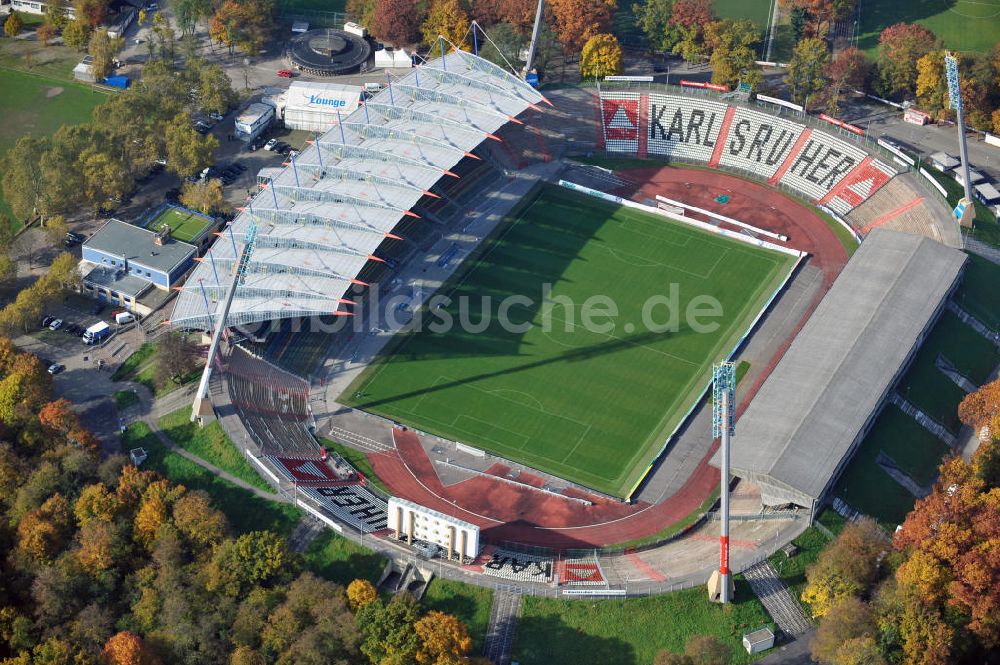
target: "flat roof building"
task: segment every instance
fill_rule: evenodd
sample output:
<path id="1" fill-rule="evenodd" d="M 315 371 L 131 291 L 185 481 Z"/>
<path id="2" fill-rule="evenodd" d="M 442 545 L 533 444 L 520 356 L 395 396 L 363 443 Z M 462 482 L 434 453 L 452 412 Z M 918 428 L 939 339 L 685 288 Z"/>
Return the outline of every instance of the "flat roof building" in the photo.
<path id="1" fill-rule="evenodd" d="M 133 310 L 139 297 L 151 287 L 168 292 L 190 270 L 198 249 L 193 245 L 175 240 L 170 236 L 169 229 L 156 233 L 116 219 L 110 219 L 82 245 L 82 257 L 84 291 L 98 298 Z"/>
<path id="2" fill-rule="evenodd" d="M 924 237 L 876 228 L 863 242 L 740 418 L 732 441 L 731 472 L 760 486 L 764 505 L 796 504 L 814 511 L 876 419 L 882 405 L 937 318 L 959 280 L 966 260 L 965 254 Z"/>

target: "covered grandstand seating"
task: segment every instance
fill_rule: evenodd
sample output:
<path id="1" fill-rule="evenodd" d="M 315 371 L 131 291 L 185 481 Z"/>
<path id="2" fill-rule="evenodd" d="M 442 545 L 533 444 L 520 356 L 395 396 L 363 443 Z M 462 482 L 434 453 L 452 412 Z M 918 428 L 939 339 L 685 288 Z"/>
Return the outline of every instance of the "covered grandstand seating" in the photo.
<path id="1" fill-rule="evenodd" d="M 898 173 L 892 166 L 871 156 L 862 148 L 827 131 L 811 128 L 791 120 L 703 97 L 678 94 L 607 91 L 601 93 L 600 106 L 606 150 L 641 155 L 658 155 L 740 170 L 797 192 L 843 215 L 862 203 Z"/>
<path id="2" fill-rule="evenodd" d="M 359 531 L 368 533 L 387 529 L 388 515 L 387 502 L 364 487 L 357 485 L 346 485 L 334 487 L 301 487 L 299 491 L 318 503 L 329 513 Z"/>

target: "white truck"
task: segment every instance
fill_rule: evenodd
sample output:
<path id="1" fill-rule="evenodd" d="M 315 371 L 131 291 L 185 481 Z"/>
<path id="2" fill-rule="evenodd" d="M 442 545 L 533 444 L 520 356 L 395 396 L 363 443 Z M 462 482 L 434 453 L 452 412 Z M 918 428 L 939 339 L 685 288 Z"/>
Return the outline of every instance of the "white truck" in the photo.
<path id="1" fill-rule="evenodd" d="M 111 335 L 111 326 L 106 322 L 102 321 L 87 328 L 82 339 L 85 344 L 90 345 L 99 343 Z"/>

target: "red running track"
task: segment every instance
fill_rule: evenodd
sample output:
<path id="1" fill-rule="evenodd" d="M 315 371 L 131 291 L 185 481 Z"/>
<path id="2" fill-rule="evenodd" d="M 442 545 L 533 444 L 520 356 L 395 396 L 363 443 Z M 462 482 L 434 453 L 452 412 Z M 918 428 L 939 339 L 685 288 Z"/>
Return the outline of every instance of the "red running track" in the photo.
<path id="1" fill-rule="evenodd" d="M 393 431 L 397 450 L 367 455 L 377 475 L 388 485 L 393 494 L 479 525 L 484 540 L 493 543 L 508 541 L 562 549 L 606 546 L 638 539 L 662 530 L 696 511 L 719 483 L 719 471 L 708 463 L 718 444 L 711 444 L 690 477 L 678 492 L 656 505 L 640 502 L 632 505 L 588 496 L 594 503 L 589 505 L 482 475 L 447 486 L 440 481 L 416 434 L 398 429 Z M 638 200 L 662 195 L 786 235 L 789 239 L 788 245 L 810 253 L 810 263 L 823 271 L 823 286 L 806 313 L 750 389 L 739 410 L 744 410 L 849 258 L 835 234 L 816 213 L 770 187 L 714 171 L 668 168 L 646 168 L 622 172 L 623 176 L 644 184 L 633 192 L 620 192 Z M 714 199 L 722 193 L 731 197 L 727 204 L 718 204 Z M 489 471 L 500 476 L 506 469 L 496 465 Z"/>

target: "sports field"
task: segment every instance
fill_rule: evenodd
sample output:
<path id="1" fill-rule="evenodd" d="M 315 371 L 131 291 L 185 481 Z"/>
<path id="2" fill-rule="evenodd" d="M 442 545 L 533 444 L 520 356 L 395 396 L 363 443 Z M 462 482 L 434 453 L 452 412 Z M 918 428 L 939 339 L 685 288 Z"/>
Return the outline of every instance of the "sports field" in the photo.
<path id="1" fill-rule="evenodd" d="M 183 242 L 190 242 L 197 237 L 212 223 L 204 216 L 182 208 L 168 207 L 149 224 L 149 230 L 158 231 L 166 224 L 170 226 L 172 237 Z"/>
<path id="2" fill-rule="evenodd" d="M 88 120 L 94 107 L 105 101 L 107 94 L 87 86 L 0 68 L 0 117 L 4 118 L 0 125 L 0 158 L 24 135 L 31 134 L 37 137 L 49 136 L 63 125 L 81 123 Z M 0 198 L 0 215 L 12 216 L 9 206 Z M 22 220 L 15 220 L 15 227 L 20 228 Z"/>
<path id="3" fill-rule="evenodd" d="M 985 52 L 993 47 L 1000 33 L 1000 0 L 859 0 L 860 10 L 860 22 L 858 47 L 873 56 L 877 48 L 879 35 L 884 28 L 902 22 L 923 24 L 942 40 L 946 48 L 970 52 Z"/>
<path id="4" fill-rule="evenodd" d="M 713 0 L 712 4 L 715 14 L 721 18 L 730 18 L 734 19 L 745 18 L 751 19 L 761 31 L 767 30 L 773 0 Z"/>
<path id="5" fill-rule="evenodd" d="M 626 496 L 708 382 L 711 364 L 727 355 L 772 293 L 785 279 L 795 259 L 552 186 L 535 189 L 439 292 L 450 296 L 451 304 L 425 312 L 425 325 L 417 332 L 401 334 L 341 397 L 341 401 L 451 439 L 462 441 L 610 494 Z M 706 331 L 684 313 L 698 295 L 716 299 L 722 308 L 713 330 Z M 651 309 L 656 324 L 668 324 L 671 311 L 680 313 L 668 332 L 659 332 L 644 323 L 642 313 L 656 297 L 673 301 Z M 508 311 L 509 324 L 499 319 L 510 296 L 522 296 Z M 613 315 L 592 317 L 589 327 L 583 321 L 597 306 Z M 447 316 L 455 321 L 449 330 L 434 325 Z M 544 306 L 541 301 L 545 285 L 552 285 Z"/>

